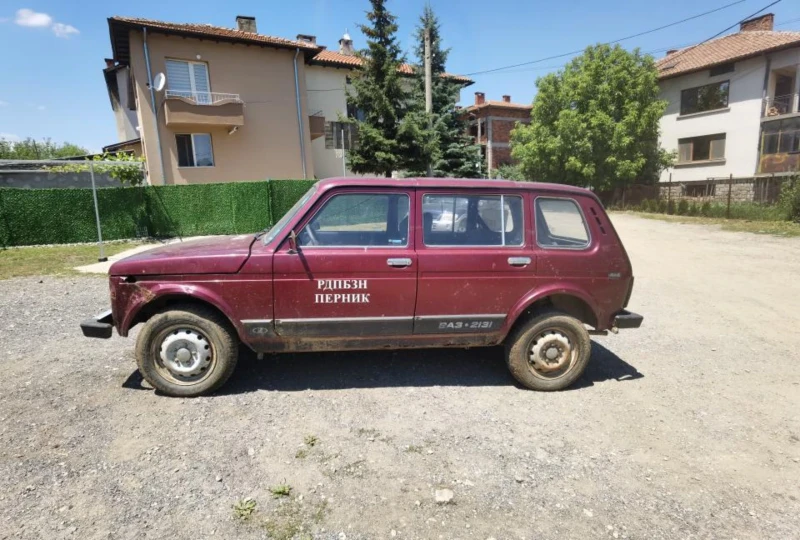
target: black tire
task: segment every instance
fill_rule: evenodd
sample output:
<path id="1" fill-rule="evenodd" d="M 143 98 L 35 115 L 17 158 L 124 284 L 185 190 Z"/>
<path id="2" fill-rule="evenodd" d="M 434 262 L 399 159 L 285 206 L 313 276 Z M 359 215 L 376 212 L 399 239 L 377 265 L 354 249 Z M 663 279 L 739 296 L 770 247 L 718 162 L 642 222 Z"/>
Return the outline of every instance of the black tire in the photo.
<path id="1" fill-rule="evenodd" d="M 506 359 L 509 370 L 515 379 L 526 388 L 542 391 L 557 391 L 568 387 L 579 378 L 587 366 L 591 352 L 591 340 L 588 332 L 580 321 L 564 313 L 549 311 L 532 318 L 519 326 L 506 340 Z M 556 358 L 551 361 L 545 356 L 549 349 L 554 349 Z M 536 361 L 531 360 L 534 346 L 538 347 Z M 554 369 L 563 358 L 561 369 Z"/>
<path id="2" fill-rule="evenodd" d="M 227 320 L 212 309 L 203 306 L 188 305 L 179 306 L 154 316 L 147 321 L 138 336 L 135 354 L 140 373 L 154 388 L 164 394 L 175 397 L 194 397 L 209 394 L 224 384 L 229 378 L 235 369 L 238 357 L 239 340 L 235 331 Z M 202 344 L 195 349 L 210 351 L 210 355 L 203 353 L 206 362 L 195 362 L 200 366 L 195 368 L 199 373 L 191 375 L 176 375 L 161 357 L 161 348 L 168 338 L 179 347 L 183 342 L 173 341 L 180 339 L 184 332 L 194 340 L 193 345 Z M 190 353 L 195 360 L 196 353 Z"/>

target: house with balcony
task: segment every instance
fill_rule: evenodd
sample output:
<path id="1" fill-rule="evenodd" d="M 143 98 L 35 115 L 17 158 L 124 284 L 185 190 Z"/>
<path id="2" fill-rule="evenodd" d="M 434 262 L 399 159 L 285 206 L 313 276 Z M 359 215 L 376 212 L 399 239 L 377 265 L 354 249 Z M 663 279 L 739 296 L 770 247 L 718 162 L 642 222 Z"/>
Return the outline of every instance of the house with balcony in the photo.
<path id="1" fill-rule="evenodd" d="M 355 53 L 352 39 L 346 33 L 339 41 L 338 52 L 317 44 L 314 36 L 301 34 L 292 40 L 257 33 L 255 18 L 239 16 L 233 29 L 207 25 L 170 23 L 137 18 L 111 17 L 109 21 L 113 59 L 107 59 L 104 74 L 117 126 L 119 142 L 109 147 L 146 155 L 149 183 L 162 184 L 259 180 L 269 178 L 321 178 L 352 174 L 346 166 L 346 153 L 357 142 L 357 133 L 342 118 L 357 116 L 358 111 L 348 110 L 346 96 L 353 72 L 361 68 L 362 61 Z M 469 78 L 446 74 L 459 88 L 473 83 Z M 398 68 L 403 76 L 413 76 L 413 67 L 405 63 Z"/>
<path id="2" fill-rule="evenodd" d="M 230 181 L 250 181 L 271 178 L 314 178 L 314 166 L 310 149 L 314 122 L 308 109 L 305 72 L 306 62 L 323 49 L 308 41 L 284 39 L 257 33 L 255 18 L 239 16 L 234 29 L 198 24 L 180 24 L 126 17 L 113 17 L 108 20 L 113 58 L 107 60 L 104 72 L 121 142 L 128 148 L 137 146 L 136 134 L 147 161 L 148 181 L 153 184 L 183 184 Z"/>
<path id="3" fill-rule="evenodd" d="M 682 49 L 669 51 L 657 64 L 662 99 L 668 100 L 668 107 L 660 122 L 662 147 L 676 152 L 677 160 L 673 167 L 662 173 L 661 181 L 686 182 L 733 177 L 740 178 L 790 174 L 800 170 L 800 109 L 797 104 L 800 87 L 800 32 L 773 31 L 774 15 L 767 14 L 741 23 L 739 32 Z"/>

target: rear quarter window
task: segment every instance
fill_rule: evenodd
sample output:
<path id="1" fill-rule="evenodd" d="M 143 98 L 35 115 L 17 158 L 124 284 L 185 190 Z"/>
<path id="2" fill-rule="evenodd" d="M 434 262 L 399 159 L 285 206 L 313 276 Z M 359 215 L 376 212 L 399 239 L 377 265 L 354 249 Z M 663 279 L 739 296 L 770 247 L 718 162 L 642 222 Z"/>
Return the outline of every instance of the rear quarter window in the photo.
<path id="1" fill-rule="evenodd" d="M 589 230 L 580 207 L 574 199 L 537 197 L 534 202 L 536 224 L 535 222 L 537 244 L 541 247 L 552 249 L 583 249 L 589 246 L 590 240 Z"/>

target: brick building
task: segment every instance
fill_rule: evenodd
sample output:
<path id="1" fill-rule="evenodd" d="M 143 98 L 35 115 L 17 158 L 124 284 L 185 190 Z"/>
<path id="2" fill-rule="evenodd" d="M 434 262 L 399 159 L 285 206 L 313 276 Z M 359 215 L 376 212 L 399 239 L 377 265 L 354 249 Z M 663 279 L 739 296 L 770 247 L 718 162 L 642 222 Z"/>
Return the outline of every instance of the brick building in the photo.
<path id="1" fill-rule="evenodd" d="M 475 100 L 474 104 L 464 108 L 464 112 L 467 117 L 470 135 L 481 147 L 485 165 L 491 178 L 493 170 L 503 165 L 512 163 L 510 143 L 510 135 L 517 123 L 529 123 L 532 106 L 512 102 L 509 95 L 502 96 L 502 101 L 486 100 L 484 92 L 475 92 Z"/>

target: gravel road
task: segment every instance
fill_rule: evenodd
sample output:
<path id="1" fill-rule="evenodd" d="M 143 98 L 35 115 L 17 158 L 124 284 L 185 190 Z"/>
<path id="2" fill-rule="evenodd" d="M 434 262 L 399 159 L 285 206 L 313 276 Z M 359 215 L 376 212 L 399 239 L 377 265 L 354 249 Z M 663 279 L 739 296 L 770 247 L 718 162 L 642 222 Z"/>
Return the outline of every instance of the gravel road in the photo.
<path id="1" fill-rule="evenodd" d="M 500 349 L 293 355 L 260 361 L 245 354 L 234 377 L 218 396 L 187 400 L 160 397 L 144 387 L 132 360 L 134 339 L 86 340 L 79 335 L 78 320 L 106 307 L 107 287 L 104 278 L 38 278 L 0 281 L 0 539 L 203 539 L 207 538 L 432 539 L 693 538 L 800 539 L 800 241 L 614 215 L 615 222 L 633 261 L 637 282 L 630 308 L 645 315 L 644 328 L 596 339 L 589 369 L 575 388 L 556 394 L 520 390 L 506 372 Z"/>

